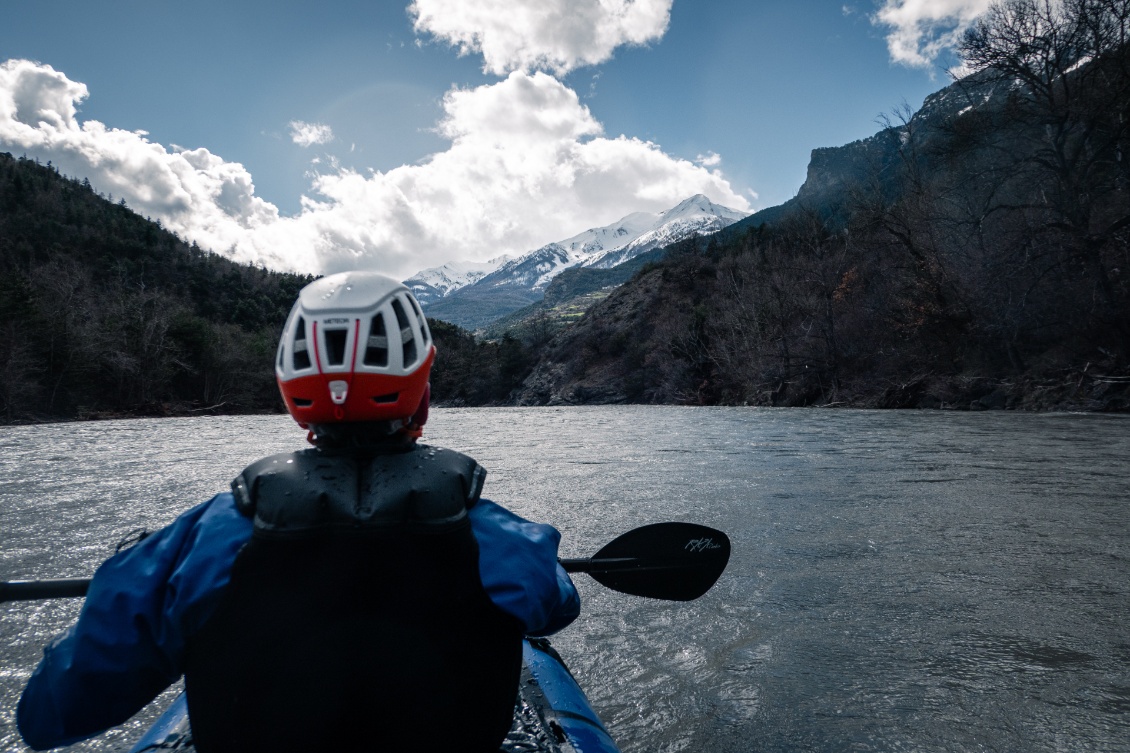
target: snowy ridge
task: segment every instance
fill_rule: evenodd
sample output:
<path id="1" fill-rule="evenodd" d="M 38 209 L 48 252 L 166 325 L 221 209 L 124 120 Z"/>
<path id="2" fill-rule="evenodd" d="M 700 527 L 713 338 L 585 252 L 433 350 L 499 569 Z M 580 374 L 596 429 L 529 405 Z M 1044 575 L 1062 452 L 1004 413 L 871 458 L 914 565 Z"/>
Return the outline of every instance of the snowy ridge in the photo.
<path id="1" fill-rule="evenodd" d="M 485 262 L 451 262 L 444 265 L 423 270 L 403 282 L 410 288 L 417 299 L 423 305 L 447 296 L 456 290 L 476 282 L 497 269 L 514 257 L 507 255 L 501 255 Z"/>
<path id="2" fill-rule="evenodd" d="M 658 222 L 653 222 L 651 227 L 623 245 L 605 250 L 586 261 L 583 265 L 598 268 L 610 268 L 650 250 L 671 244 L 692 236 L 711 234 L 749 215 L 715 204 L 701 194 L 688 199 L 672 209 L 658 215 Z"/>
<path id="3" fill-rule="evenodd" d="M 657 213 L 637 212 L 607 226 L 589 229 L 570 238 L 546 245 L 516 258 L 502 257 L 479 265 L 457 262 L 420 272 L 405 282 L 423 303 L 430 303 L 463 289 L 520 288 L 540 293 L 554 277 L 567 269 L 579 266 L 610 268 L 647 251 L 679 241 L 696 234 L 710 234 L 748 216 L 744 213 L 715 204 L 700 193 L 665 211 Z M 428 299 L 420 298 L 419 288 Z"/>

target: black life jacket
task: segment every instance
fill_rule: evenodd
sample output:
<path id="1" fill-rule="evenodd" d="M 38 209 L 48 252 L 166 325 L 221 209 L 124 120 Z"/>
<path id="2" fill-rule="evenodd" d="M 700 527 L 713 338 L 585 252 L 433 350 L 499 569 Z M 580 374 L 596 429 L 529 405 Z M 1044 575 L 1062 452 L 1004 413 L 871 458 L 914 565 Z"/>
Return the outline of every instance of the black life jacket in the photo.
<path id="1" fill-rule="evenodd" d="M 521 625 L 490 602 L 479 577 L 478 549 L 466 512 L 478 499 L 485 473 L 471 458 L 449 451 L 420 445 L 407 451 L 379 454 L 311 450 L 266 458 L 248 467 L 232 484 L 240 510 L 254 517 L 254 533 L 235 561 L 230 582 L 213 617 L 188 641 L 185 680 L 193 736 L 201 753 L 342 750 L 391 751 L 428 749 L 495 752 L 511 725 L 521 666 Z"/>

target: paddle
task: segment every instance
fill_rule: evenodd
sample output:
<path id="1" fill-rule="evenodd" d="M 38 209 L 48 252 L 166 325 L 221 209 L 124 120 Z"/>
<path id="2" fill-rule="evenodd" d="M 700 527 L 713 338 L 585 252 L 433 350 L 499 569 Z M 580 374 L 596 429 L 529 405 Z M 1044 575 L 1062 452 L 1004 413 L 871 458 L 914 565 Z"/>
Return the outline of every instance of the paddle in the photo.
<path id="1" fill-rule="evenodd" d="M 90 578 L 74 578 L 70 579 L 53 579 L 26 581 L 16 581 L 0 582 L 0 603 L 8 601 L 85 596 L 90 583 Z"/>
<path id="2" fill-rule="evenodd" d="M 608 544 L 590 558 L 559 560 L 567 572 L 585 572 L 608 588 L 624 593 L 659 599 L 685 601 L 696 599 L 710 589 L 726 567 L 730 552 L 729 538 L 721 531 L 690 523 L 667 522 L 644 526 L 625 533 Z M 77 578 L 0 582 L 0 602 L 85 596 L 91 580 Z"/>
<path id="3" fill-rule="evenodd" d="M 644 526 L 625 533 L 605 546 L 591 558 L 559 560 L 567 572 L 586 572 L 605 587 L 624 593 L 658 599 L 685 601 L 696 599 L 710 589 L 726 567 L 730 553 L 730 543 L 725 533 L 698 524 L 667 522 Z"/>

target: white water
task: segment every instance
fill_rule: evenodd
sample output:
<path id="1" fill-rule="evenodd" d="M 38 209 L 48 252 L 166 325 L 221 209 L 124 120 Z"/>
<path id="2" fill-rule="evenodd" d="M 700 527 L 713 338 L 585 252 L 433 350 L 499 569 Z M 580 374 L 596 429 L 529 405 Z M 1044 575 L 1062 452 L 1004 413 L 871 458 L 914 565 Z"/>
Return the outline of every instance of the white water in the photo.
<path id="1" fill-rule="evenodd" d="M 611 593 L 578 575 L 584 603 L 582 617 L 554 640 L 624 751 L 1130 751 L 1130 419 L 1095 415 L 618 407 L 608 408 L 436 410 L 426 440 L 472 454 L 490 471 L 485 495 L 564 532 L 562 556 L 587 556 L 622 531 L 661 519 L 699 522 L 728 531 L 735 549 L 730 567 L 712 593 L 689 605 L 658 602 Z M 304 447 L 303 434 L 284 416 L 123 421 L 8 428 L 0 442 L 0 579 L 88 575 L 131 528 L 159 526 L 218 491 L 245 465 L 263 455 Z M 16 699 L 44 644 L 74 618 L 76 602 L 0 604 L 0 750 L 22 750 L 13 723 Z M 146 710 L 135 721 L 74 749 L 125 750 L 154 712 Z"/>

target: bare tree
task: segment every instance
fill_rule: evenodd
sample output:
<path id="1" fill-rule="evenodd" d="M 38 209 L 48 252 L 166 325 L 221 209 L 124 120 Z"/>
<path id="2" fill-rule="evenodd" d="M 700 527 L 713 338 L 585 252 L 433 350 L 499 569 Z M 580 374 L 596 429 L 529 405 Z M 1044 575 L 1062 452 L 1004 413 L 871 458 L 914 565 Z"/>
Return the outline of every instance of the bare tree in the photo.
<path id="1" fill-rule="evenodd" d="M 1114 269 L 1125 269 L 1125 248 L 1115 240 L 1130 227 L 1130 201 L 1127 197 L 1127 160 L 1123 158 L 1130 143 L 1130 49 L 1126 43 L 1130 32 L 1130 0 L 1007 0 L 995 4 L 965 36 L 959 49 L 970 69 L 1012 83 L 1009 113 L 1021 127 L 1014 133 L 1025 141 L 1026 148 L 1015 150 L 1035 177 L 1036 189 L 1017 202 L 999 204 L 998 210 L 1046 213 L 1043 223 L 1050 232 L 1062 235 L 1060 264 L 1083 266 L 1094 285 L 1110 324 L 1125 327 L 1120 317 L 1108 315 L 1124 303 L 1112 277 Z"/>

